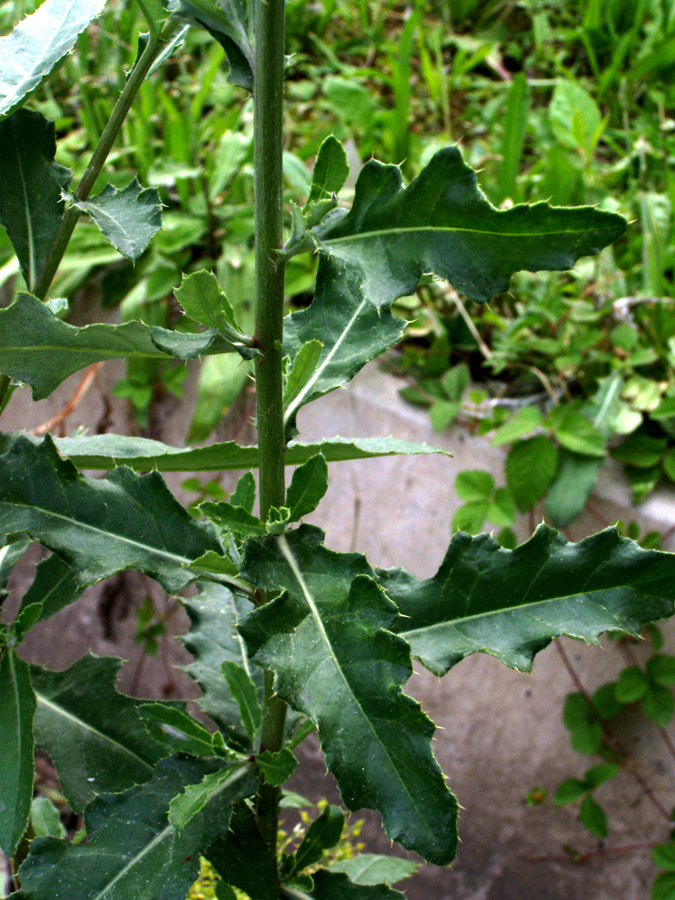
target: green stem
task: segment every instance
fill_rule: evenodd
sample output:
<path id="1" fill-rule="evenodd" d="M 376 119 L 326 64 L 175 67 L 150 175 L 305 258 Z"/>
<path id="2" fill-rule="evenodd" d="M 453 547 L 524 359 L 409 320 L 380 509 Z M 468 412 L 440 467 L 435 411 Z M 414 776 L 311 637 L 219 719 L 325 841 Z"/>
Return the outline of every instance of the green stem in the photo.
<path id="1" fill-rule="evenodd" d="M 282 182 L 284 53 L 285 43 L 285 0 L 256 0 L 256 69 L 254 81 L 256 308 L 256 342 L 260 352 L 256 360 L 257 426 L 258 430 L 260 517 L 266 521 L 271 507 L 283 506 L 285 499 L 285 444 L 283 418 L 282 341 L 285 262 L 275 256 L 283 244 Z M 282 747 L 286 712 L 286 705 L 274 696 L 272 674 L 265 674 L 265 684 L 260 749 L 276 751 Z M 276 848 L 280 791 L 261 781 L 256 806 L 256 817 L 262 836 L 272 848 Z"/>
<path id="2" fill-rule="evenodd" d="M 137 94 L 162 47 L 162 42 L 158 36 L 151 34 L 144 50 L 132 71 L 96 147 L 75 194 L 78 200 L 83 201 L 87 199 L 102 170 Z M 34 295 L 44 301 L 64 255 L 81 214 L 76 208 L 70 207 L 65 213 L 45 263 L 33 291 Z"/>

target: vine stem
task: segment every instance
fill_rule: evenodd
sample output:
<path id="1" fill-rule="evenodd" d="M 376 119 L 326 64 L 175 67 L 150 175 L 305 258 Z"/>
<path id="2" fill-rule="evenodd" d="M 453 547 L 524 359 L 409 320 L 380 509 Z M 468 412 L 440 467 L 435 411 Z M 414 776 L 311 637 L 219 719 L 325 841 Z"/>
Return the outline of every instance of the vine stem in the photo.
<path id="1" fill-rule="evenodd" d="M 285 0 L 255 0 L 256 60 L 254 82 L 254 132 L 256 296 L 256 345 L 260 352 L 256 359 L 257 426 L 258 432 L 260 517 L 266 521 L 271 508 L 283 506 L 285 499 L 285 442 L 283 416 L 282 344 L 285 263 L 276 255 L 283 245 L 283 96 L 285 57 Z M 265 674 L 260 745 L 260 751 L 277 751 L 282 748 L 287 706 L 274 694 L 273 675 L 268 670 Z M 256 804 L 256 819 L 263 838 L 272 849 L 276 849 L 280 790 L 265 783 L 261 778 Z M 261 592 L 256 600 L 260 604 L 270 599 Z"/>

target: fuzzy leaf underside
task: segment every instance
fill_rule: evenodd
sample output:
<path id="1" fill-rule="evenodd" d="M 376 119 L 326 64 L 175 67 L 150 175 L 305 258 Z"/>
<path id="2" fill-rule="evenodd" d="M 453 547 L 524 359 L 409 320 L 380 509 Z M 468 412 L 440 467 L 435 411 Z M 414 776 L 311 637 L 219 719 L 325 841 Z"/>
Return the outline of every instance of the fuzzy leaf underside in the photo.
<path id="1" fill-rule="evenodd" d="M 34 766 L 34 741 L 33 732 L 36 701 L 31 685 L 29 666 L 17 656 L 12 648 L 5 648 L 0 660 L 0 746 L 0 770 L 2 774 L 0 781 L 0 849 L 11 859 L 27 827 L 33 796 Z"/>
<path id="2" fill-rule="evenodd" d="M 242 576 L 264 589 L 285 591 L 280 597 L 249 615 L 239 627 L 255 662 L 276 672 L 275 690 L 286 702 L 315 721 L 328 768 L 336 777 L 346 807 L 378 809 L 389 837 L 439 866 L 452 860 L 456 847 L 456 801 L 448 789 L 430 748 L 434 727 L 416 702 L 402 693 L 400 687 L 411 675 L 409 647 L 388 630 L 398 617 L 396 609 L 375 584 L 372 571 L 365 558 L 357 554 L 337 554 L 322 546 L 323 533 L 304 525 L 286 537 L 249 540 L 246 545 Z"/>
<path id="3" fill-rule="evenodd" d="M 197 334 L 175 332 L 136 321 L 116 325 L 99 324 L 77 327 L 63 322 L 45 305 L 29 294 L 19 294 L 10 306 L 0 311 L 0 371 L 17 381 L 31 385 L 34 400 L 44 399 L 70 375 L 95 363 L 120 358 L 190 359 L 206 354 L 236 352 L 247 358 L 251 356 L 250 349 L 227 342 L 213 329 Z"/>
<path id="4" fill-rule="evenodd" d="M 27 900 L 131 900 L 160 897 L 164 900 L 183 900 L 199 873 L 200 855 L 227 826 L 232 804 L 255 792 L 257 782 L 253 774 L 235 765 L 236 777 L 222 782 L 221 789 L 179 833 L 167 820 L 170 801 L 190 786 L 222 767 L 222 763 L 178 757 L 159 762 L 152 781 L 133 788 L 124 793 L 98 796 L 86 809 L 87 843 L 76 846 L 51 838 L 40 838 L 32 842 L 29 856 L 20 871 L 21 884 Z"/>
<path id="5" fill-rule="evenodd" d="M 55 439 L 55 444 L 60 453 L 82 469 L 95 470 L 109 470 L 118 465 L 125 465 L 137 471 L 182 472 L 199 472 L 249 469 L 258 467 L 259 454 L 257 446 L 241 446 L 233 442 L 216 443 L 202 448 L 177 448 L 149 439 L 108 434 L 102 435 Z M 357 439 L 353 438 L 333 437 L 319 443 L 303 443 L 295 440 L 289 443 L 285 459 L 286 465 L 302 465 L 320 452 L 328 462 L 375 458 L 398 455 L 421 455 L 436 454 L 448 456 L 447 452 L 422 444 L 405 442 L 389 437 Z M 0 452 L 14 436 L 0 435 Z M 37 441 L 28 435 L 27 439 Z"/>
<path id="6" fill-rule="evenodd" d="M 46 0 L 39 8 L 15 27 L 8 36 L 0 38 L 0 116 L 6 116 L 18 108 L 41 83 L 54 67 L 73 47 L 79 35 L 104 8 L 106 0 Z"/>
<path id="7" fill-rule="evenodd" d="M 191 623 L 190 630 L 180 638 L 184 646 L 193 656 L 194 660 L 183 668 L 202 689 L 202 696 L 196 701 L 200 707 L 223 731 L 230 743 L 239 749 L 248 751 L 251 747 L 250 739 L 242 722 L 239 707 L 221 671 L 222 664 L 229 661 L 245 668 L 255 682 L 260 699 L 262 695 L 262 673 L 258 667 L 250 665 L 244 643 L 236 628 L 238 620 L 252 609 L 251 603 L 243 598 L 233 595 L 226 587 L 205 581 L 199 584 L 199 592 L 195 597 L 181 599 Z"/>
<path id="8" fill-rule="evenodd" d="M 97 226 L 110 243 L 125 257 L 134 260 L 139 258 L 162 227 L 160 194 L 155 188 L 142 189 L 135 177 L 126 188 L 121 191 L 109 183 L 99 194 L 85 201 L 74 199 L 73 204 L 77 209 L 90 215 Z"/>
<path id="9" fill-rule="evenodd" d="M 119 693 L 115 687 L 122 660 L 108 657 L 100 658 L 87 654 L 65 671 L 50 671 L 33 665 L 31 674 L 38 705 L 35 724 L 36 745 L 48 753 L 58 772 L 60 786 L 71 808 L 80 814 L 96 794 L 121 791 L 152 778 L 155 764 L 168 753 L 164 745 L 150 736 L 139 713 L 139 707 L 143 702 Z"/>
<path id="10" fill-rule="evenodd" d="M 88 478 L 80 474 L 73 464 L 58 455 L 50 437 L 37 444 L 21 435 L 6 436 L 0 455 L 0 534 L 24 532 L 64 559 L 74 572 L 81 586 L 93 584 L 126 568 L 135 568 L 154 578 L 169 592 L 179 591 L 195 578 L 185 566 L 209 551 L 220 552 L 219 544 L 210 529 L 196 522 L 175 499 L 158 473 L 139 476 L 126 467 L 119 467 L 103 479 Z"/>
<path id="11" fill-rule="evenodd" d="M 542 524 L 531 539 L 514 550 L 506 550 L 490 535 L 455 534 L 437 575 L 421 581 L 402 569 L 378 570 L 376 579 L 403 614 L 395 630 L 410 643 L 413 654 L 434 674 L 441 676 L 467 655 L 483 651 L 515 669 L 530 671 L 535 654 L 561 634 L 595 643 L 603 632 L 620 630 L 637 636 L 645 624 L 672 615 L 675 598 L 675 556 L 643 549 L 611 528 L 575 544 Z"/>
<path id="12" fill-rule="evenodd" d="M 225 51 L 230 67 L 229 82 L 252 92 L 253 86 L 254 54 L 248 36 L 246 6 L 244 0 L 223 0 L 217 5 L 211 0 L 177 0 L 173 5 L 174 13 L 207 30 L 221 45 Z"/>
<path id="13" fill-rule="evenodd" d="M 12 116 L 0 121 L 0 157 L 3 163 L 0 185 L 0 222 L 7 232 L 29 289 L 33 289 L 47 257 L 63 217 L 65 205 L 61 193 L 70 183 L 71 172 L 54 162 L 56 148 L 54 123 L 49 122 L 39 113 L 21 109 Z"/>
<path id="14" fill-rule="evenodd" d="M 317 365 L 308 380 L 288 405 L 284 415 L 285 424 L 293 430 L 296 413 L 302 406 L 346 384 L 368 363 L 399 342 L 407 325 L 403 320 L 392 315 L 386 307 L 377 310 L 364 289 L 363 275 L 340 260 L 320 252 L 314 301 L 307 309 L 291 314 L 284 319 L 284 352 L 290 356 L 291 366 L 307 341 L 318 340 L 323 344 Z"/>
<path id="15" fill-rule="evenodd" d="M 327 218 L 315 232 L 321 249 L 353 270 L 369 302 L 380 307 L 414 291 L 423 275 L 430 272 L 449 281 L 455 288 L 478 302 L 488 302 L 494 295 L 508 290 L 511 276 L 518 271 L 563 270 L 571 268 L 580 257 L 596 254 L 623 234 L 627 224 L 622 217 L 590 207 L 560 208 L 544 203 L 517 206 L 503 211 L 494 208 L 477 186 L 476 173 L 463 160 L 459 148 L 451 147 L 438 151 L 420 174 L 405 188 L 400 167 L 372 161 L 365 165 L 357 181 L 352 209 L 344 216 Z"/>

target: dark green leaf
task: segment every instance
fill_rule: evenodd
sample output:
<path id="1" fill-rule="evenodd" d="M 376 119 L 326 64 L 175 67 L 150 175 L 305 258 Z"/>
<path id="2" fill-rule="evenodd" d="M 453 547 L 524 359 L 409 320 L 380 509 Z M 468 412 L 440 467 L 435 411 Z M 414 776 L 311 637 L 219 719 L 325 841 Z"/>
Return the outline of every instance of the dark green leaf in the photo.
<path id="1" fill-rule="evenodd" d="M 289 748 L 284 748 L 277 752 L 265 751 L 256 756 L 256 762 L 260 770 L 263 774 L 266 782 L 276 787 L 280 786 L 288 780 L 297 768 L 298 762 L 295 756 Z"/>
<path id="2" fill-rule="evenodd" d="M 246 472 L 238 481 L 235 489 L 230 498 L 231 505 L 241 507 L 251 514 L 255 504 L 257 490 L 256 485 L 255 478 L 252 472 Z"/>
<path id="3" fill-rule="evenodd" d="M 253 91 L 254 52 L 249 41 L 245 0 L 222 0 L 217 4 L 210 0 L 174 0 L 173 9 L 176 14 L 206 29 L 224 48 L 230 67 L 229 82 Z"/>
<path id="4" fill-rule="evenodd" d="M 257 446 L 242 447 L 233 442 L 214 444 L 208 447 L 191 449 L 175 448 L 154 440 L 109 434 L 87 437 L 56 439 L 55 443 L 61 454 L 70 459 L 80 468 L 106 470 L 123 463 L 140 471 L 209 471 L 238 470 L 257 467 L 259 455 Z M 286 454 L 286 465 L 299 465 L 309 460 L 318 453 L 322 453 L 328 462 L 411 454 L 418 455 L 435 454 L 450 455 L 445 451 L 432 448 L 424 444 L 403 442 L 390 437 L 361 439 L 334 437 L 319 443 L 290 442 Z M 0 435 L 0 450 L 12 437 Z"/>
<path id="5" fill-rule="evenodd" d="M 31 812 L 31 822 L 35 837 L 52 837 L 62 839 L 66 837 L 67 833 L 66 829 L 61 820 L 59 811 L 55 805 L 46 797 L 37 797 L 32 801 Z"/>
<path id="6" fill-rule="evenodd" d="M 257 517 L 247 512 L 242 506 L 235 506 L 225 501 L 212 502 L 207 500 L 199 505 L 198 510 L 223 531 L 230 531 L 241 536 L 265 535 L 266 531 L 265 524 Z"/>
<path id="7" fill-rule="evenodd" d="M 119 467 L 103 480 L 83 477 L 71 463 L 60 458 L 49 436 L 39 445 L 20 435 L 9 439 L 5 452 L 0 455 L 0 531 L 6 533 L 25 532 L 63 558 L 73 570 L 81 585 L 92 584 L 126 568 L 136 568 L 160 582 L 167 591 L 174 592 L 186 586 L 194 577 L 185 566 L 208 550 L 219 551 L 218 541 L 207 528 L 197 523 L 175 499 L 157 472 L 140 477 L 125 467 Z"/>
<path id="8" fill-rule="evenodd" d="M 56 150 L 55 127 L 38 112 L 20 110 L 8 118 L 0 121 L 0 157 L 3 161 L 3 176 L 0 185 L 0 222 L 6 230 L 17 256 L 27 285 L 32 291 L 46 260 L 64 213 L 63 191 L 69 184 L 71 175 L 70 171 L 55 163 L 54 158 Z M 75 7 L 74 0 L 70 0 L 69 7 Z M 11 65 L 14 61 L 0 58 Z"/>
<path id="9" fill-rule="evenodd" d="M 319 201 L 339 192 L 343 186 L 349 174 L 349 167 L 346 154 L 340 142 L 331 134 L 324 141 L 319 149 L 312 174 L 312 180 L 308 203 Z"/>
<path id="10" fill-rule="evenodd" d="M 207 855 L 209 860 L 223 880 L 245 892 L 253 900 L 278 900 L 279 894 L 277 864 L 275 856 L 263 839 L 257 826 L 254 814 L 245 803 L 238 803 L 233 808 L 229 831 L 214 842 L 209 849 Z"/>
<path id="11" fill-rule="evenodd" d="M 22 867 L 20 877 L 23 888 L 31 900 L 124 900 L 138 900 L 142 897 L 160 897 L 164 900 L 183 900 L 199 873 L 200 855 L 227 826 L 232 803 L 255 792 L 256 780 L 252 775 L 222 785 L 223 790 L 215 795 L 201 812 L 179 834 L 167 820 L 170 801 L 188 786 L 200 782 L 206 774 L 220 770 L 224 764 L 186 758 L 174 758 L 160 762 L 152 781 L 122 793 L 99 796 L 88 805 L 85 814 L 87 843 L 74 846 L 47 837 L 32 842 L 29 857 Z"/>
<path id="12" fill-rule="evenodd" d="M 110 243 L 124 256 L 136 261 L 149 245 L 153 238 L 162 228 L 160 193 L 154 188 L 142 189 L 136 177 L 125 189 L 120 190 L 109 184 L 97 195 L 86 201 L 74 199 L 73 204 L 77 209 L 90 215 L 93 220 Z"/>
<path id="13" fill-rule="evenodd" d="M 554 478 L 558 464 L 558 453 L 548 436 L 541 435 L 514 443 L 507 457 L 505 467 L 507 484 L 516 506 L 521 513 L 531 509 L 544 494 Z"/>
<path id="14" fill-rule="evenodd" d="M 344 826 L 344 814 L 341 808 L 333 805 L 327 805 L 319 817 L 312 822 L 304 836 L 302 841 L 289 864 L 291 873 L 299 872 L 319 861 L 325 851 L 335 846 L 340 840 Z"/>
<path id="15" fill-rule="evenodd" d="M 675 872 L 668 872 L 658 876 L 653 883 L 650 896 L 650 900 L 675 900 Z"/>
<path id="16" fill-rule="evenodd" d="M 288 592 L 250 614 L 239 627 L 257 664 L 276 671 L 275 692 L 316 723 L 329 770 L 335 775 L 345 803 L 349 809 L 364 807 L 378 809 L 389 837 L 439 865 L 451 861 L 456 848 L 456 803 L 430 750 L 434 727 L 416 703 L 399 689 L 412 673 L 408 646 L 386 630 L 397 620 L 397 611 L 373 581 L 373 572 L 362 555 L 334 553 L 323 546 L 323 532 L 305 525 L 286 536 L 248 541 L 241 575 L 263 589 Z"/>
<path id="17" fill-rule="evenodd" d="M 207 353 L 238 352 L 247 357 L 252 352 L 242 345 L 236 347 L 213 331 L 196 334 L 180 333 L 134 321 L 119 325 L 95 324 L 78 328 L 61 321 L 40 301 L 28 294 L 19 294 L 12 305 L 0 311 L 0 370 L 17 381 L 29 384 L 33 390 L 33 398 L 39 400 L 47 396 L 71 374 L 94 363 L 114 359 L 166 359 L 170 357 L 188 359 Z"/>
<path id="18" fill-rule="evenodd" d="M 603 459 L 576 454 L 561 448 L 559 455 L 559 466 L 558 471 L 549 489 L 545 504 L 547 513 L 554 525 L 563 527 L 570 523 L 582 511 L 591 492 L 595 486 L 599 472 L 603 464 Z"/>
<path id="19" fill-rule="evenodd" d="M 315 510 L 328 489 L 328 469 L 325 457 L 321 454 L 317 454 L 305 463 L 295 469 L 287 492 L 286 505 L 290 510 L 290 521 L 297 521 Z"/>
<path id="20" fill-rule="evenodd" d="M 642 469 L 648 469 L 660 463 L 666 448 L 667 438 L 655 438 L 640 431 L 632 434 L 618 447 L 612 451 L 612 457 L 623 463 Z"/>
<path id="21" fill-rule="evenodd" d="M 195 756 L 215 756 L 213 736 L 204 726 L 189 715 L 185 703 L 175 704 L 146 702 L 139 706 L 138 710 L 146 728 L 154 740 L 165 745 L 167 755 L 176 752 L 188 753 Z"/>
<path id="22" fill-rule="evenodd" d="M 308 895 L 313 900 L 405 900 L 404 895 L 383 884 L 371 886 L 351 882 L 346 875 L 332 872 L 322 869 L 313 874 L 314 887 Z"/>
<path id="23" fill-rule="evenodd" d="M 604 810 L 589 793 L 582 801 L 580 809 L 580 817 L 583 824 L 591 833 L 600 838 L 606 837 L 608 832 L 606 816 Z"/>
<path id="24" fill-rule="evenodd" d="M 552 799 L 553 804 L 557 806 L 565 805 L 575 801 L 585 794 L 587 789 L 584 783 L 575 778 L 565 779 L 558 787 Z"/>
<path id="25" fill-rule="evenodd" d="M 317 235 L 321 250 L 348 265 L 360 277 L 363 293 L 373 305 L 387 306 L 397 298 L 414 292 L 423 274 L 433 272 L 476 301 L 488 302 L 495 294 L 509 290 L 510 276 L 517 271 L 560 270 L 571 268 L 580 257 L 595 254 L 622 235 L 627 223 L 619 216 L 588 207 L 558 208 L 542 203 L 497 211 L 477 187 L 475 172 L 465 164 L 456 146 L 439 151 L 415 180 L 405 189 L 400 168 L 371 161 L 364 166 L 357 182 L 353 207 L 347 215 L 320 228 Z"/>
<path id="26" fill-rule="evenodd" d="M 33 797 L 34 763 L 34 745 L 33 730 L 36 702 L 31 683 L 29 667 L 15 653 L 13 649 L 7 647 L 0 651 L 0 730 L 2 736 L 0 743 L 0 830 L 0 848 L 9 858 L 13 857 L 27 826 Z"/>
<path id="27" fill-rule="evenodd" d="M 602 725 L 595 715 L 593 711 L 589 706 L 584 696 L 580 693 L 569 693 L 566 698 L 563 707 L 563 721 L 566 727 L 570 732 L 570 741 L 575 750 L 581 753 L 592 755 L 597 751 L 601 743 L 603 735 Z"/>
<path id="28" fill-rule="evenodd" d="M 102 10 L 107 0 L 45 0 L 35 12 L 14 28 L 8 36 L 0 38 L 0 115 L 7 115 L 23 103 L 55 66 L 73 47 L 79 35 Z"/>
<path id="29" fill-rule="evenodd" d="M 284 321 L 284 352 L 289 355 L 292 365 L 303 345 L 312 340 L 319 340 L 323 345 L 319 362 L 307 382 L 287 407 L 284 416 L 285 423 L 292 429 L 297 411 L 305 404 L 349 382 L 366 363 L 376 358 L 399 341 L 405 329 L 404 321 L 392 315 L 388 309 L 376 310 L 363 293 L 361 277 L 350 270 L 338 260 L 330 259 L 321 253 L 318 266 L 315 297 L 309 308 L 286 317 Z"/>
<path id="30" fill-rule="evenodd" d="M 227 739 L 235 748 L 247 751 L 251 750 L 251 743 L 240 717 L 239 707 L 224 678 L 221 669 L 223 661 L 229 661 L 242 666 L 256 682 L 259 698 L 262 694 L 262 674 L 258 668 L 250 666 L 244 645 L 236 629 L 237 623 L 241 617 L 252 609 L 252 603 L 240 597 L 236 597 L 225 587 L 208 582 L 202 582 L 197 596 L 181 599 L 191 622 L 190 630 L 180 638 L 184 646 L 194 656 L 194 660 L 184 668 L 204 692 L 197 702 L 201 709 L 221 728 Z"/>
<path id="31" fill-rule="evenodd" d="M 8 584 L 9 580 L 15 565 L 31 544 L 30 540 L 24 536 L 5 536 L 0 538 L 0 607 L 9 595 Z"/>
<path id="32" fill-rule="evenodd" d="M 354 884 L 367 885 L 379 885 L 384 884 L 390 886 L 411 876 L 418 870 L 419 864 L 409 859 L 372 854 L 359 854 L 359 855 L 332 863 L 330 867 L 330 872 L 345 873 Z"/>
<path id="33" fill-rule="evenodd" d="M 49 618 L 83 595 L 84 588 L 79 582 L 73 570 L 59 556 L 52 554 L 49 558 L 40 562 L 37 566 L 33 583 L 22 599 L 20 607 L 13 624 L 13 632 L 17 641 L 21 641 L 34 625 Z"/>
<path id="34" fill-rule="evenodd" d="M 139 713 L 140 701 L 117 692 L 115 686 L 122 660 L 86 655 L 65 671 L 53 672 L 33 666 L 32 677 L 38 705 L 35 725 L 36 745 L 48 752 L 58 771 L 61 788 L 70 806 L 80 814 L 88 802 L 97 794 L 125 789 L 152 778 L 154 764 L 169 752 L 164 745 L 148 734 Z"/>
<path id="35" fill-rule="evenodd" d="M 529 670 L 536 653 L 562 634 L 595 643 L 603 632 L 620 630 L 637 636 L 646 622 L 671 616 L 675 597 L 675 559 L 669 554 L 644 550 L 611 528 L 574 545 L 548 527 L 541 525 L 530 540 L 511 551 L 502 548 L 492 536 L 455 535 L 437 575 L 422 581 L 401 569 L 378 571 L 378 581 L 406 617 L 398 622 L 397 631 L 411 643 L 413 654 L 435 674 L 441 675 L 467 655 L 484 651 L 515 669 Z"/>
<path id="36" fill-rule="evenodd" d="M 232 696 L 239 708 L 241 720 L 252 742 L 254 742 L 260 731 L 262 711 L 258 696 L 258 689 L 245 667 L 229 660 L 222 663 L 221 670 Z"/>
<path id="37" fill-rule="evenodd" d="M 203 809 L 206 805 L 219 795 L 238 795 L 240 790 L 239 785 L 243 782 L 247 782 L 250 788 L 253 781 L 251 777 L 251 767 L 247 764 L 241 763 L 205 775 L 202 781 L 187 786 L 184 792 L 173 798 L 169 805 L 169 822 L 179 834 Z M 253 793 L 253 789 L 249 789 L 248 793 Z"/>
<path id="38" fill-rule="evenodd" d="M 602 686 L 595 691 L 591 698 L 594 707 L 601 719 L 606 720 L 615 716 L 621 711 L 622 706 L 616 698 L 615 690 L 616 686 L 615 682 L 611 682 Z"/>

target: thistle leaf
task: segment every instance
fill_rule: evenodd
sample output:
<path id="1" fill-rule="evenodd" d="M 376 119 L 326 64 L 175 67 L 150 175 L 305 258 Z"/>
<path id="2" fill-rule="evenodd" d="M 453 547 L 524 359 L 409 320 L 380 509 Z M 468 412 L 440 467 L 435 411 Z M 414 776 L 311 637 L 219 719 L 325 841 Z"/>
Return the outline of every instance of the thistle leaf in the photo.
<path id="1" fill-rule="evenodd" d="M 207 30 L 221 45 L 225 51 L 230 67 L 229 82 L 253 91 L 254 53 L 248 35 L 248 25 L 245 0 L 220 0 L 219 4 L 210 0 L 174 0 L 172 7 L 175 14 Z"/>
<path id="2" fill-rule="evenodd" d="M 412 654 L 439 677 L 468 655 L 483 651 L 515 669 L 529 672 L 535 655 L 560 634 L 595 643 L 605 631 L 622 631 L 638 636 L 644 624 L 672 615 L 675 598 L 675 556 L 645 549 L 609 529 L 573 545 L 548 526 L 541 525 L 530 540 L 513 550 L 506 550 L 488 534 L 472 537 L 461 533 L 454 536 L 439 571 L 433 578 L 419 580 L 403 569 L 377 570 L 377 580 L 402 613 L 395 630 L 411 644 Z"/>
<path id="3" fill-rule="evenodd" d="M 161 214 L 161 203 L 159 192 L 154 188 L 142 189 L 136 177 L 125 189 L 120 190 L 109 184 L 96 196 L 86 201 L 73 199 L 73 207 L 89 215 L 109 242 L 125 257 L 134 260 L 139 258 L 162 227 Z"/>

